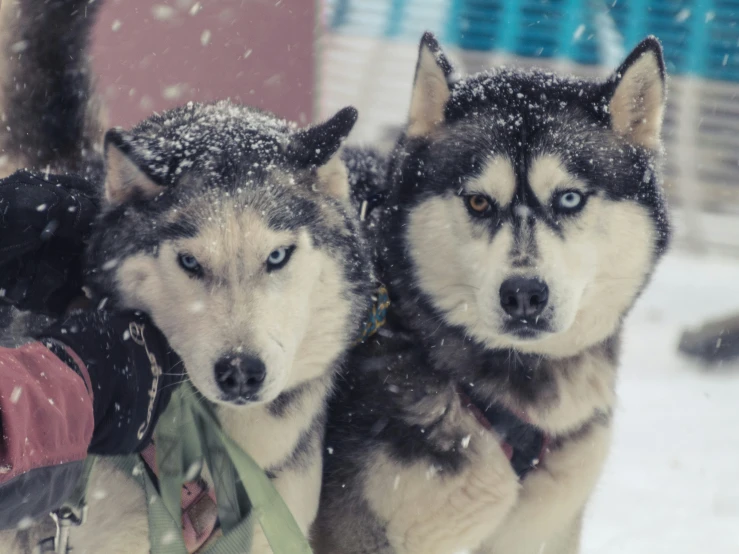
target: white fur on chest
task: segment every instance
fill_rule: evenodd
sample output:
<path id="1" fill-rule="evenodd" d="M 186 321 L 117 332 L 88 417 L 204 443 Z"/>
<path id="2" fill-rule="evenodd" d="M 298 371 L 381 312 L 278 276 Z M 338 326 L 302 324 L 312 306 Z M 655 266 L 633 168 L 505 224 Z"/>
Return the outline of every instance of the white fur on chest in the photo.
<path id="1" fill-rule="evenodd" d="M 615 399 L 614 390 L 615 366 L 602 355 L 594 354 L 581 357 L 577 365 L 555 373 L 553 386 L 557 391 L 556 402 L 527 409 L 533 423 L 555 436 L 583 428 L 582 432 L 565 440 L 562 445 L 548 452 L 541 465 L 519 482 L 499 444 L 497 435 L 483 429 L 471 415 L 455 404 L 443 419 L 449 436 L 469 436 L 463 447 L 469 463 L 459 474 L 448 476 L 436 472 L 428 463 L 418 462 L 409 466 L 399 464 L 382 452 L 378 452 L 366 471 L 363 493 L 378 518 L 387 525 L 388 538 L 397 552 L 405 554 L 447 553 L 467 548 L 479 554 L 538 554 L 543 546 L 554 554 L 573 554 L 577 552 L 582 513 L 600 474 L 610 443 L 610 424 L 594 418 L 598 413 L 610 413 Z"/>
<path id="2" fill-rule="evenodd" d="M 218 416 L 226 433 L 264 469 L 268 469 L 284 462 L 294 451 L 301 437 L 314 423 L 315 418 L 324 407 L 327 391 L 327 387 L 323 384 L 316 383 L 301 394 L 295 401 L 294 405 L 289 406 L 281 416 L 272 415 L 265 404 L 241 409 L 226 407 L 219 407 Z"/>
<path id="3" fill-rule="evenodd" d="M 616 367 L 600 353 L 585 352 L 580 359 L 576 367 L 568 368 L 566 372 L 554 370 L 554 378 L 557 398 L 555 403 L 543 403 L 525 410 L 532 423 L 552 435 L 562 435 L 575 431 L 599 413 L 610 414 L 616 400 L 615 387 Z"/>
<path id="4" fill-rule="evenodd" d="M 538 554 L 542 552 L 554 554 L 576 554 L 579 550 L 579 542 L 583 511 L 601 473 L 609 448 L 611 437 L 611 427 L 597 424 L 581 437 L 569 441 L 559 449 L 548 454 L 542 466 L 528 474 L 522 485 L 515 505 L 507 517 L 475 554 L 501 553 L 510 554 Z"/>

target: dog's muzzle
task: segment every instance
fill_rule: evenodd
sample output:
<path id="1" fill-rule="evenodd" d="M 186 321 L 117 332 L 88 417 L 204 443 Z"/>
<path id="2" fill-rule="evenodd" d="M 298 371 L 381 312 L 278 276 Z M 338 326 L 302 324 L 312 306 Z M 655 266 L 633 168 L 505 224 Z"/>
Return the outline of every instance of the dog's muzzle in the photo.
<path id="1" fill-rule="evenodd" d="M 238 353 L 224 356 L 216 362 L 214 370 L 217 384 L 222 393 L 222 400 L 238 404 L 242 404 L 254 400 L 262 387 L 266 376 L 266 366 L 260 358 L 248 354 Z"/>

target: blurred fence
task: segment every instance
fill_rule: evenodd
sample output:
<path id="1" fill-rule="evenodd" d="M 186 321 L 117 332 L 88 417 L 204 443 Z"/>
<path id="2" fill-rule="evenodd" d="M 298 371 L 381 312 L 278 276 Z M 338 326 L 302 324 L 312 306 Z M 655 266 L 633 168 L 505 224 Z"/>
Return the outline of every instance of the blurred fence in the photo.
<path id="1" fill-rule="evenodd" d="M 673 204 L 683 208 L 676 211 L 679 239 L 697 244 L 709 243 L 739 253 L 739 40 L 739 0 L 369 0 L 322 0 L 323 33 L 318 56 L 319 117 L 349 103 L 359 108 L 361 114 L 355 138 L 361 141 L 389 141 L 405 120 L 420 36 L 427 29 L 435 32 L 463 74 L 501 64 L 534 65 L 586 76 L 607 76 L 642 38 L 652 33 L 662 40 L 670 76 L 669 103 L 664 132 L 667 154 L 667 188 Z"/>

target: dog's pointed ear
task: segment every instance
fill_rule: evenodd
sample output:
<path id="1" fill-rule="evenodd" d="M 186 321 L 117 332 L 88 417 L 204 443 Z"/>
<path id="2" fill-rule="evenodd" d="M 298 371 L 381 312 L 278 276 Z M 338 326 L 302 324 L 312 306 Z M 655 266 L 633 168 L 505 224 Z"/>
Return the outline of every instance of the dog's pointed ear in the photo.
<path id="1" fill-rule="evenodd" d="M 347 171 L 339 154 L 340 147 L 353 128 L 358 116 L 357 110 L 352 107 L 345 107 L 337 112 L 334 116 L 324 122 L 299 131 L 293 137 L 288 147 L 288 157 L 301 168 L 315 168 L 318 183 L 317 187 L 319 191 L 344 201 L 349 198 L 349 189 Z"/>
<path id="2" fill-rule="evenodd" d="M 411 137 L 428 135 L 444 118 L 444 108 L 450 96 L 450 82 L 453 72 L 452 66 L 432 33 L 426 32 L 421 39 L 409 114 L 408 128 L 406 134 Z"/>
<path id="3" fill-rule="evenodd" d="M 660 42 L 654 37 L 650 36 L 641 42 L 629 55 L 626 60 L 606 84 L 610 95 L 609 110 L 612 129 L 633 144 L 652 149 L 659 149 L 666 99 L 666 75 L 662 48 Z"/>
<path id="4" fill-rule="evenodd" d="M 109 206 L 116 206 L 140 199 L 149 199 L 155 197 L 164 191 L 165 187 L 155 182 L 141 170 L 132 157 L 131 138 L 129 134 L 120 129 L 110 129 L 105 136 L 104 145 L 106 172 L 105 185 L 105 200 Z"/>

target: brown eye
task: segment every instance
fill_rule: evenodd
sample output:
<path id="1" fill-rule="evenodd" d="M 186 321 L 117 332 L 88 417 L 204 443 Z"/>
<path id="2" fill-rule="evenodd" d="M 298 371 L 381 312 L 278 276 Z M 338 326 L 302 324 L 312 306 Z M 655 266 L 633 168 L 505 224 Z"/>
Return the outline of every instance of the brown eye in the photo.
<path id="1" fill-rule="evenodd" d="M 491 207 L 490 201 L 485 197 L 481 195 L 471 195 L 466 197 L 466 202 L 470 210 L 476 215 L 485 215 L 490 211 Z"/>

